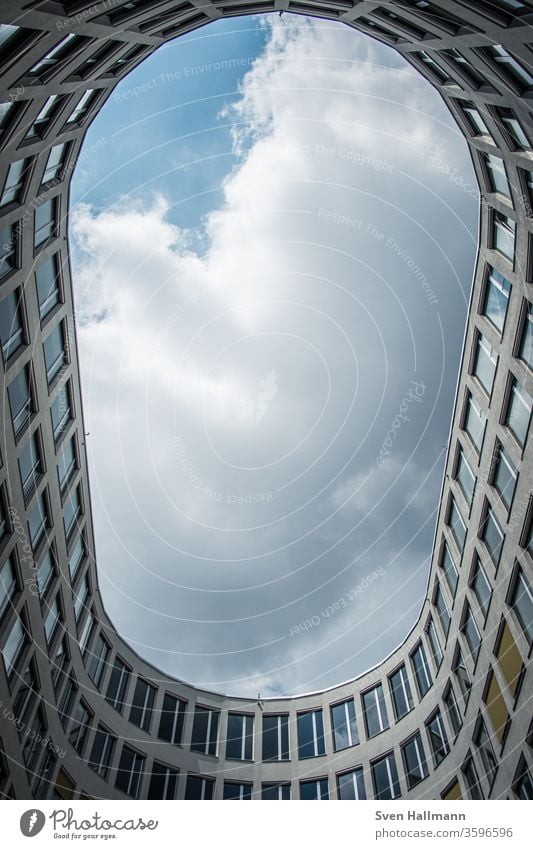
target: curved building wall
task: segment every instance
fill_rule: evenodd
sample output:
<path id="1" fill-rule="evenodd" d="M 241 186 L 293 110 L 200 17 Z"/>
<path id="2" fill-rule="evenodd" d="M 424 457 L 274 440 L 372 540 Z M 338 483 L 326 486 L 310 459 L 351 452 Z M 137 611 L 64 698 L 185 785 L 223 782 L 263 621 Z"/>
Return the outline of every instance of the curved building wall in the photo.
<path id="1" fill-rule="evenodd" d="M 533 217 L 532 37 L 533 5 L 529 2 L 349 2 L 220 2 L 161 0 L 106 0 L 100 3 L 4 0 L 0 16 L 0 147 L 0 295 L 3 428 L 0 441 L 0 716 L 0 793 L 7 798 L 472 798 L 532 798 L 531 646 L 533 641 L 531 442 L 528 438 L 533 382 L 531 298 Z M 98 591 L 67 238 L 69 182 L 87 126 L 118 81 L 164 41 L 223 16 L 285 10 L 340 20 L 393 46 L 437 87 L 469 142 L 481 192 L 480 240 L 426 599 L 415 627 L 403 644 L 381 664 L 355 680 L 325 691 L 287 699 L 248 700 L 205 692 L 161 673 L 131 650 L 108 620 Z"/>

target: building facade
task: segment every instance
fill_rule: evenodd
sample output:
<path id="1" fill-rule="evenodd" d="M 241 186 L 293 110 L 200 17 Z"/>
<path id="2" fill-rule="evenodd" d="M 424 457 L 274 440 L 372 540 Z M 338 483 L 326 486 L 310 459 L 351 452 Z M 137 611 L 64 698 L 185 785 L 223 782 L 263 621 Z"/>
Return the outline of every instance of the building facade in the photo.
<path id="1" fill-rule="evenodd" d="M 0 315 L 3 429 L 0 438 L 0 792 L 2 798 L 307 799 L 533 799 L 532 671 L 529 664 L 533 642 L 533 518 L 530 422 L 533 393 L 533 28 L 532 0 L 393 0 L 385 3 L 344 0 L 213 0 L 57 0 L 3 0 L 0 15 Z M 69 183 L 88 124 L 122 77 L 166 41 L 221 17 L 281 10 L 339 20 L 394 47 L 438 89 L 469 143 L 481 194 L 480 239 L 426 598 L 417 623 L 403 644 L 378 666 L 347 684 L 299 697 L 256 701 L 203 691 L 167 676 L 139 657 L 121 638 L 108 619 L 98 592 L 67 237 Z"/>

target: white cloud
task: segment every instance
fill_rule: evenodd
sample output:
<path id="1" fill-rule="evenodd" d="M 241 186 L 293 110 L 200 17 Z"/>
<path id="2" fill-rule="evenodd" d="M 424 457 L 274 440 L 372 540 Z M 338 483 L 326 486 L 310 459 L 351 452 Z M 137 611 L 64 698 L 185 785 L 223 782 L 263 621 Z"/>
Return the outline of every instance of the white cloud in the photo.
<path id="1" fill-rule="evenodd" d="M 145 654 L 185 679 L 219 682 L 226 690 L 290 690 L 345 678 L 376 661 L 409 629 L 390 600 L 397 591 L 408 609 L 422 593 L 432 522 L 420 536 L 439 494 L 438 450 L 453 395 L 465 274 L 474 256 L 461 225 L 446 207 L 451 202 L 475 229 L 474 203 L 421 155 L 447 125 L 449 151 L 468 169 L 467 153 L 437 95 L 390 51 L 344 28 L 299 19 L 297 28 L 271 17 L 267 48 L 244 79 L 240 101 L 224 111 L 235 123 L 236 164 L 223 183 L 223 202 L 204 219 L 207 250 L 197 254 L 191 233 L 172 222 L 172 200 L 159 190 L 149 205 L 123 199 L 103 211 L 82 203 L 72 210 L 76 295 L 101 583 L 106 603 L 116 624 Z M 346 623 L 358 605 L 287 647 L 289 627 L 341 596 L 378 561 L 392 566 L 376 590 L 366 592 L 364 606 L 394 618 L 389 639 L 365 616 L 368 638 L 355 658 Z M 401 435 L 406 439 L 385 470 L 365 479 L 407 384 L 416 372 L 428 385 L 427 403 Z M 438 316 L 407 267 L 385 244 L 389 235 L 405 245 L 446 301 L 440 317 L 449 349 L 436 346 Z M 435 246 L 443 231 L 464 248 L 457 268 Z M 275 371 L 276 392 L 265 392 L 264 381 Z M 382 240 L 368 231 L 371 224 L 379 224 Z M 414 176 L 428 188 L 416 189 Z"/>

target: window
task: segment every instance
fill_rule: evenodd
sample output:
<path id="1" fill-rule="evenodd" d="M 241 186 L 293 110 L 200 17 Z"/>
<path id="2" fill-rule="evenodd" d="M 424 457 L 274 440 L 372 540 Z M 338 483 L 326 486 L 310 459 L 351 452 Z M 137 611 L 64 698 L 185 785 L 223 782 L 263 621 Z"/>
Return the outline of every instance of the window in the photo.
<path id="1" fill-rule="evenodd" d="M 434 604 L 436 608 L 441 626 L 445 637 L 447 637 L 450 625 L 451 617 L 440 583 L 437 582 L 434 598 Z"/>
<path id="2" fill-rule="evenodd" d="M 7 174 L 2 193 L 0 197 L 0 207 L 13 202 L 20 202 L 24 186 L 29 169 L 30 160 L 26 159 L 22 159 L 11 163 Z"/>
<path id="3" fill-rule="evenodd" d="M 410 790 L 427 777 L 428 771 L 424 750 L 420 734 L 416 733 L 409 741 L 402 746 L 402 755 L 408 786 Z"/>
<path id="4" fill-rule="evenodd" d="M 223 800 L 251 800 L 252 796 L 252 789 L 253 785 L 249 783 L 240 783 L 229 781 L 224 781 L 223 792 Z"/>
<path id="5" fill-rule="evenodd" d="M 104 729 L 104 727 L 99 725 L 96 732 L 88 765 L 103 778 L 107 780 L 109 773 L 109 769 L 114 749 L 116 742 L 116 738 Z"/>
<path id="6" fill-rule="evenodd" d="M 125 697 L 131 671 L 122 661 L 119 657 L 116 656 L 110 677 L 106 696 L 106 700 L 113 708 L 121 713 L 124 707 L 125 701 Z"/>
<path id="7" fill-rule="evenodd" d="M 2 649 L 2 654 L 7 677 L 9 677 L 14 670 L 22 654 L 26 641 L 26 634 L 21 618 L 17 617 L 9 633 Z"/>
<path id="8" fill-rule="evenodd" d="M 467 399 L 464 423 L 463 427 L 468 434 L 479 455 L 483 444 L 486 422 L 486 416 L 478 403 L 473 396 L 469 393 Z"/>
<path id="9" fill-rule="evenodd" d="M 9 293 L 2 301 L 0 305 L 0 341 L 5 364 L 26 342 L 26 338 L 24 330 L 21 290 L 19 288 L 13 292 Z"/>
<path id="10" fill-rule="evenodd" d="M 478 750 L 489 785 L 491 786 L 497 771 L 498 763 L 483 719 L 480 717 L 477 730 L 474 738 L 474 742 Z"/>
<path id="11" fill-rule="evenodd" d="M 226 747 L 226 758 L 246 760 L 252 760 L 253 754 L 253 728 L 254 720 L 253 716 L 232 713 L 228 713 L 228 723 Z"/>
<path id="12" fill-rule="evenodd" d="M 289 734 L 288 715 L 267 715 L 263 715 L 263 730 L 262 737 L 263 761 L 278 761 L 289 760 Z"/>
<path id="13" fill-rule="evenodd" d="M 95 101 L 97 94 L 94 90 L 90 89 L 85 91 L 78 103 L 67 120 L 67 124 L 80 123 L 86 115 Z"/>
<path id="14" fill-rule="evenodd" d="M 494 512 L 490 506 L 487 506 L 486 516 L 482 528 L 482 538 L 495 565 L 498 565 L 500 558 L 504 540 L 504 536 L 496 519 Z"/>
<path id="15" fill-rule="evenodd" d="M 499 157 L 490 154 L 484 153 L 482 159 L 488 176 L 490 191 L 499 193 L 509 198 L 510 196 L 510 191 L 506 173 L 503 160 Z"/>
<path id="16" fill-rule="evenodd" d="M 466 602 L 463 623 L 461 631 L 464 636 L 474 662 L 476 661 L 479 651 L 481 643 L 481 639 L 480 634 L 469 604 Z"/>
<path id="17" fill-rule="evenodd" d="M 472 579 L 470 584 L 478 602 L 484 618 L 486 618 L 492 595 L 492 588 L 478 555 L 476 554 Z"/>
<path id="18" fill-rule="evenodd" d="M 154 761 L 148 790 L 147 799 L 162 800 L 174 800 L 176 797 L 178 777 L 178 771 Z"/>
<path id="19" fill-rule="evenodd" d="M 51 781 L 51 776 L 54 772 L 57 761 L 57 757 L 53 751 L 47 750 L 43 761 L 40 768 L 37 772 L 37 777 L 33 786 L 33 797 L 37 799 L 44 799 L 48 792 Z"/>
<path id="20" fill-rule="evenodd" d="M 490 136 L 490 133 L 485 121 L 478 110 L 470 103 L 464 103 L 461 107 L 466 116 L 471 129 L 474 135 L 483 135 Z"/>
<path id="21" fill-rule="evenodd" d="M 48 384 L 50 386 L 53 381 L 66 366 L 68 359 L 68 354 L 63 323 L 59 323 L 48 336 L 43 344 L 44 357 Z"/>
<path id="22" fill-rule="evenodd" d="M 39 433 L 32 433 L 21 452 L 18 462 L 23 493 L 26 500 L 36 487 L 39 479 L 43 472 L 43 466 L 41 458 L 41 453 L 39 437 Z"/>
<path id="23" fill-rule="evenodd" d="M 51 180 L 59 180 L 63 179 L 63 171 L 68 152 L 69 143 L 61 143 L 51 148 L 43 176 L 42 180 L 42 184 L 44 184 Z"/>
<path id="24" fill-rule="evenodd" d="M 61 107 L 62 99 L 59 95 L 51 95 L 47 100 L 42 108 L 37 115 L 27 132 L 25 137 L 26 139 L 37 138 L 43 138 L 53 119 Z"/>
<path id="25" fill-rule="evenodd" d="M 64 509 L 64 526 L 66 538 L 70 536 L 74 529 L 78 518 L 82 515 L 81 492 L 81 488 L 79 484 L 74 491 L 70 493 L 65 502 Z"/>
<path id="26" fill-rule="evenodd" d="M 440 564 L 445 576 L 448 586 L 453 597 L 455 596 L 458 580 L 458 572 L 446 542 L 443 543 L 442 556 Z"/>
<path id="27" fill-rule="evenodd" d="M 66 442 L 64 447 L 58 458 L 57 470 L 59 487 L 62 494 L 64 492 L 77 466 L 76 440 L 74 435 L 70 440 Z"/>
<path id="28" fill-rule="evenodd" d="M 129 720 L 134 724 L 143 730 L 148 731 L 150 727 L 152 715 L 152 711 L 155 698 L 156 690 L 152 685 L 138 677 L 136 684 L 130 713 Z"/>
<path id="29" fill-rule="evenodd" d="M 373 737 L 389 727 L 388 719 L 382 685 L 380 684 L 372 689 L 362 694 L 363 710 L 365 722 L 367 737 Z"/>
<path id="30" fill-rule="evenodd" d="M 459 454 L 456 473 L 456 479 L 458 482 L 468 504 L 471 506 L 474 494 L 476 482 L 476 478 L 461 447 Z"/>
<path id="31" fill-rule="evenodd" d="M 421 699 L 428 691 L 432 685 L 432 679 L 424 648 L 421 642 L 419 644 L 411 655 L 411 660 L 415 676 L 420 697 Z"/>
<path id="32" fill-rule="evenodd" d="M 67 722 L 71 717 L 71 713 L 78 687 L 76 682 L 70 674 L 67 678 L 65 688 L 59 703 L 59 716 L 61 723 L 65 726 Z"/>
<path id="33" fill-rule="evenodd" d="M 513 789 L 518 798 L 525 800 L 529 800 L 533 799 L 533 778 L 531 773 L 528 768 L 523 755 L 519 763 L 518 775 L 513 784 Z"/>
<path id="34" fill-rule="evenodd" d="M 524 66 L 519 62 L 501 45 L 493 45 L 485 49 L 486 54 L 490 57 L 497 67 L 501 69 L 501 75 L 511 86 L 512 90 L 521 93 L 526 89 L 533 85 L 533 78 Z"/>
<path id="35" fill-rule="evenodd" d="M 507 623 L 503 620 L 498 637 L 495 653 L 502 673 L 511 695 L 515 697 L 519 688 L 524 668 L 522 658 L 511 632 Z"/>
<path id="36" fill-rule="evenodd" d="M 59 264 L 59 253 L 47 258 L 37 266 L 35 273 L 38 299 L 41 320 L 45 318 L 60 302 L 61 298 Z"/>
<path id="37" fill-rule="evenodd" d="M 34 410 L 33 396 L 30 378 L 29 366 L 25 366 L 16 376 L 9 386 L 8 391 L 15 437 L 19 436 L 29 421 Z"/>
<path id="38" fill-rule="evenodd" d="M 443 659 L 443 653 L 441 645 L 433 618 L 429 617 L 425 630 L 434 664 L 437 671 L 438 671 Z"/>
<path id="39" fill-rule="evenodd" d="M 435 766 L 438 766 L 449 752 L 449 746 L 440 711 L 437 711 L 431 719 L 426 723 L 426 727 L 431 750 L 433 755 Z"/>
<path id="40" fill-rule="evenodd" d="M 50 645 L 53 640 L 56 633 L 56 630 L 62 618 L 62 614 L 58 596 L 56 595 L 51 604 L 46 607 L 46 614 L 44 615 L 43 622 L 47 644 Z"/>
<path id="41" fill-rule="evenodd" d="M 211 709 L 205 708 L 200 706 L 196 706 L 194 716 L 191 746 L 191 750 L 210 755 L 216 756 L 217 752 L 217 740 L 219 717 L 219 712 Z"/>
<path id="42" fill-rule="evenodd" d="M 54 438 L 57 443 L 67 428 L 68 423 L 73 417 L 71 399 L 70 381 L 59 389 L 51 406 L 51 416 Z"/>
<path id="43" fill-rule="evenodd" d="M 39 593 L 41 599 L 44 597 L 51 584 L 53 578 L 55 574 L 55 565 L 51 550 L 48 549 L 43 556 L 37 572 L 37 581 Z"/>
<path id="44" fill-rule="evenodd" d="M 43 203 L 35 209 L 34 242 L 34 247 L 36 248 L 43 244 L 49 239 L 56 236 L 58 203 L 56 197 Z"/>
<path id="45" fill-rule="evenodd" d="M 371 769 L 375 799 L 381 800 L 397 798 L 400 794 L 400 788 L 394 755 L 392 753 L 384 757 L 371 763 Z"/>
<path id="46" fill-rule="evenodd" d="M 455 735 L 458 734 L 462 726 L 462 720 L 461 716 L 453 688 L 450 683 L 446 691 L 443 699 L 446 706 L 449 721 Z"/>
<path id="47" fill-rule="evenodd" d="M 492 247 L 500 253 L 512 263 L 514 262 L 516 223 L 507 216 L 495 210 L 493 214 L 492 241 Z"/>
<path id="48" fill-rule="evenodd" d="M 490 344 L 484 335 L 478 332 L 474 362 L 473 373 L 479 381 L 489 396 L 491 395 L 496 370 L 498 359 L 497 352 Z"/>
<path id="49" fill-rule="evenodd" d="M 505 423 L 521 447 L 524 447 L 526 441 L 529 425 L 533 401 L 521 383 L 514 378 L 512 380 Z"/>
<path id="50" fill-rule="evenodd" d="M 214 791 L 214 780 L 191 775 L 188 775 L 186 784 L 185 797 L 186 800 L 212 800 Z"/>
<path id="51" fill-rule="evenodd" d="M 89 653 L 89 661 L 87 670 L 89 676 L 97 687 L 99 687 L 102 679 L 110 649 L 108 644 L 101 634 L 99 634 L 92 649 Z"/>
<path id="52" fill-rule="evenodd" d="M 86 552 L 84 539 L 81 534 L 77 539 L 73 547 L 69 560 L 69 571 L 72 582 L 74 580 L 85 557 Z"/>
<path id="53" fill-rule="evenodd" d="M 509 510 L 512 502 L 516 485 L 517 475 L 516 468 L 506 453 L 501 443 L 497 442 L 495 447 L 494 464 L 492 479 L 491 483 L 497 491 L 505 507 Z"/>
<path id="54" fill-rule="evenodd" d="M 495 269 L 489 265 L 487 280 L 484 295 L 482 313 L 501 334 L 503 330 L 505 322 L 511 289 L 511 285 L 507 279 Z"/>
<path id="55" fill-rule="evenodd" d="M 133 798 L 138 798 L 141 784 L 144 772 L 145 757 L 124 745 L 122 749 L 119 765 L 116 777 L 115 786 L 124 793 Z"/>
<path id="56" fill-rule="evenodd" d="M 527 310 L 523 322 L 522 333 L 519 354 L 520 359 L 526 363 L 530 369 L 533 369 L 533 304 L 527 301 Z"/>
<path id="57" fill-rule="evenodd" d="M 462 768 L 462 771 L 465 778 L 470 798 L 474 800 L 483 800 L 483 795 L 475 766 L 471 755 L 465 762 Z"/>
<path id="58" fill-rule="evenodd" d="M 498 107 L 496 111 L 505 132 L 509 146 L 514 150 L 530 150 L 531 146 L 529 140 L 520 123 L 512 111 L 508 108 Z"/>
<path id="59" fill-rule="evenodd" d="M 58 642 L 51 658 L 50 662 L 52 681 L 56 695 L 57 696 L 64 674 L 65 669 L 70 659 L 66 638 L 64 638 Z"/>
<path id="60" fill-rule="evenodd" d="M 528 641 L 533 641 L 533 591 L 520 567 L 517 571 L 512 587 L 512 590 L 509 603 L 513 610 Z"/>
<path id="61" fill-rule="evenodd" d="M 183 730 L 187 704 L 169 693 L 165 693 L 162 710 L 158 734 L 159 738 L 176 745 L 181 745 Z"/>
<path id="62" fill-rule="evenodd" d="M 316 780 L 300 781 L 300 800 L 329 800 L 328 782 L 327 778 L 322 778 Z"/>
<path id="63" fill-rule="evenodd" d="M 80 638 L 79 639 L 79 646 L 82 656 L 84 656 L 90 643 L 96 624 L 96 620 L 92 612 L 89 612 L 82 629 Z"/>
<path id="64" fill-rule="evenodd" d="M 322 710 L 319 709 L 298 714 L 297 718 L 298 736 L 298 755 L 300 759 L 315 757 L 325 754 L 325 747 Z"/>
<path id="65" fill-rule="evenodd" d="M 88 573 L 86 573 L 83 578 L 77 591 L 73 592 L 74 612 L 76 624 L 78 624 L 82 615 L 87 608 L 90 598 L 90 586 Z"/>
<path id="66" fill-rule="evenodd" d="M 459 683 L 459 688 L 461 691 L 465 705 L 468 701 L 472 687 L 472 682 L 470 679 L 463 656 L 460 650 L 458 649 L 453 669 Z"/>
<path id="67" fill-rule="evenodd" d="M 358 768 L 353 770 L 346 772 L 337 775 L 337 786 L 338 798 L 341 800 L 366 800 L 366 794 L 364 782 L 363 768 Z"/>
<path id="68" fill-rule="evenodd" d="M 331 707 L 331 717 L 334 751 L 340 751 L 355 745 L 359 743 L 355 712 L 355 706 L 353 698 Z"/>
<path id="69" fill-rule="evenodd" d="M 16 108 L 14 108 L 14 103 L 10 101 L 11 102 L 0 102 L 0 138 L 4 135 L 6 130 L 9 126 L 13 117 L 16 112 Z"/>
<path id="70" fill-rule="evenodd" d="M 389 684 L 394 711 L 396 720 L 400 720 L 404 716 L 412 709 L 413 705 L 412 695 L 408 677 L 405 665 L 402 664 L 389 678 Z"/>
<path id="71" fill-rule="evenodd" d="M 4 492 L 3 487 L 0 491 L 0 540 L 3 540 L 6 535 L 10 529 L 10 525 L 8 522 L 6 514 L 6 509 L 4 501 Z"/>
<path id="72" fill-rule="evenodd" d="M 86 37 L 78 36 L 73 33 L 69 33 L 30 68 L 28 75 L 39 77 L 42 80 L 48 77 L 50 72 L 57 68 L 80 50 L 90 40 Z"/>
<path id="73" fill-rule="evenodd" d="M 29 515 L 28 519 L 29 537 L 34 552 L 46 534 L 46 529 L 49 525 L 48 511 L 44 493 L 36 498 L 34 506 Z"/>
<path id="74" fill-rule="evenodd" d="M 83 751 L 92 718 L 92 714 L 81 700 L 77 706 L 74 713 L 71 728 L 69 732 L 69 741 L 75 750 L 81 755 Z"/>
<path id="75" fill-rule="evenodd" d="M 461 552 L 463 551 L 466 535 L 466 526 L 463 520 L 453 495 L 450 500 L 450 509 L 447 523 L 451 531 L 458 548 Z"/>
<path id="76" fill-rule="evenodd" d="M 39 686 L 35 671 L 33 659 L 28 664 L 28 665 L 22 677 L 19 689 L 13 702 L 13 706 L 14 722 L 18 730 L 23 731 L 35 700 L 36 694 L 39 690 Z"/>
<path id="77" fill-rule="evenodd" d="M 261 796 L 262 800 L 291 800 L 291 788 L 290 784 L 284 783 L 280 784 L 270 783 L 262 784 Z"/>
<path id="78" fill-rule="evenodd" d="M 34 772 L 37 760 L 42 752 L 42 740 L 46 738 L 47 728 L 42 713 L 41 707 L 39 707 L 30 728 L 30 732 L 27 736 L 23 749 L 23 755 L 26 766 L 30 773 Z"/>
<path id="79" fill-rule="evenodd" d="M 506 703 L 499 684 L 492 669 L 488 674 L 485 690 L 484 700 L 487 707 L 487 712 L 490 718 L 493 728 L 500 743 L 503 743 L 509 726 L 509 715 Z"/>
<path id="80" fill-rule="evenodd" d="M 0 572 L 0 620 L 4 614 L 11 606 L 11 602 L 15 595 L 18 588 L 15 567 L 11 556 L 2 565 Z"/>

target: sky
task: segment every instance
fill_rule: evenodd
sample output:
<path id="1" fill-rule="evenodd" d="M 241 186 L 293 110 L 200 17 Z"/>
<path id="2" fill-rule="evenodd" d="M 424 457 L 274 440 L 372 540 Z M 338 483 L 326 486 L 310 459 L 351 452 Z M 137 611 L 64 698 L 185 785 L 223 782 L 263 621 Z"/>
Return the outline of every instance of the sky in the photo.
<path id="1" fill-rule="evenodd" d="M 289 14 L 231 19 L 211 24 L 162 48 L 123 80 L 89 130 L 74 177 L 70 217 L 71 251 L 99 580 L 104 604 L 119 632 L 141 655 L 180 679 L 229 694 L 275 696 L 319 690 L 358 676 L 390 653 L 412 629 L 424 599 L 477 242 L 479 199 L 466 143 L 436 91 L 392 50 L 344 25 Z"/>

